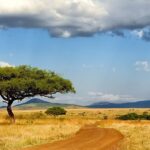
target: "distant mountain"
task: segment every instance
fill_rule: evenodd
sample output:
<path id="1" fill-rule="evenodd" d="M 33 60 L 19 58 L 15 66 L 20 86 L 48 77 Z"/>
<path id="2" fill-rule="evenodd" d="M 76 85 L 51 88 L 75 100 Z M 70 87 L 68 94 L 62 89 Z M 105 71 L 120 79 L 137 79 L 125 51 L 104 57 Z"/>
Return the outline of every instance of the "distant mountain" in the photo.
<path id="1" fill-rule="evenodd" d="M 46 109 L 50 107 L 55 107 L 55 106 L 67 108 L 82 108 L 85 106 L 81 106 L 73 104 L 65 104 L 57 103 L 53 103 L 36 98 L 33 98 L 28 101 L 24 103 L 23 103 L 13 106 L 14 107 L 17 109 L 21 109 L 25 110 L 32 109 Z M 147 100 L 143 101 L 133 102 L 119 103 L 103 102 L 99 102 L 91 104 L 91 105 L 86 106 L 84 107 L 91 108 L 150 108 L 150 100 Z M 7 106 L 1 106 L 0 108 L 4 108 Z"/>
<path id="2" fill-rule="evenodd" d="M 67 104 L 53 103 L 45 101 L 41 99 L 35 98 L 32 99 L 24 103 L 19 104 L 14 106 L 15 108 L 20 109 L 25 109 L 23 110 L 28 109 L 45 109 L 47 108 L 56 106 L 57 108 L 57 106 L 60 107 L 75 108 L 77 108 L 82 107 L 77 105 L 71 104 Z"/>
<path id="3" fill-rule="evenodd" d="M 146 100 L 144 101 L 130 102 L 125 103 L 121 103 L 117 104 L 117 103 L 104 102 L 100 102 L 94 103 L 90 105 L 89 105 L 86 107 L 93 108 L 150 108 L 150 100 Z"/>
<path id="4" fill-rule="evenodd" d="M 24 103 L 16 105 L 19 106 L 21 106 L 22 105 L 36 103 L 37 104 L 41 103 L 45 104 L 49 104 L 50 102 L 45 101 L 37 98 L 34 98 Z"/>

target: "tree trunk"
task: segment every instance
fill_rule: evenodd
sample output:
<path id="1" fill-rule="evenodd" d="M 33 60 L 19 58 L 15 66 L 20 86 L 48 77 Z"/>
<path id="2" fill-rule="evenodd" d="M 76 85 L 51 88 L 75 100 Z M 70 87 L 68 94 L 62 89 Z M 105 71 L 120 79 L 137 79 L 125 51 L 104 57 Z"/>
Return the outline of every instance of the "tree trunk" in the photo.
<path id="1" fill-rule="evenodd" d="M 14 101 L 9 101 L 7 106 L 7 110 L 8 114 L 11 119 L 12 122 L 15 123 L 15 117 L 11 107 L 13 102 Z"/>

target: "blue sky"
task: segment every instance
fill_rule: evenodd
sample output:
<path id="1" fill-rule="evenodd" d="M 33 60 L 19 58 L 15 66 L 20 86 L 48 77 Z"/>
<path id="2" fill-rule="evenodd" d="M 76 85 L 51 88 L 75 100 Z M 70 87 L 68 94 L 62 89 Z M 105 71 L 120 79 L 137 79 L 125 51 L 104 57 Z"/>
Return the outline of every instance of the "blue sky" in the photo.
<path id="1" fill-rule="evenodd" d="M 150 95 L 149 91 L 150 87 L 150 11 L 150 2 L 146 0 L 141 1 L 137 0 L 132 1 L 130 0 L 74 0 L 45 0 L 41 1 L 37 0 L 11 0 L 0 0 L 0 66 L 5 66 L 12 65 L 16 66 L 24 64 L 51 70 L 56 72 L 72 81 L 76 89 L 77 93 L 74 95 L 57 95 L 55 101 L 56 102 L 68 103 L 87 104 L 99 101 L 112 101 L 117 102 L 141 100 L 145 100 L 150 99 Z"/>
<path id="2" fill-rule="evenodd" d="M 150 97 L 149 91 L 150 87 L 150 43 L 131 36 L 125 37 L 111 36 L 103 34 L 104 35 L 96 35 L 92 37 L 61 38 L 56 38 L 50 37 L 48 33 L 44 30 L 30 29 L 10 29 L 6 30 L 0 30 L 0 61 L 8 63 L 15 66 L 25 64 L 55 71 L 64 77 L 70 79 L 73 83 L 78 93 L 74 95 L 57 96 L 56 101 L 61 102 L 73 103 L 86 104 L 93 102 L 102 101 L 106 100 L 109 101 L 127 101 L 149 99 Z M 144 68 L 147 65 L 141 64 L 146 61 L 148 64 L 147 68 Z"/>

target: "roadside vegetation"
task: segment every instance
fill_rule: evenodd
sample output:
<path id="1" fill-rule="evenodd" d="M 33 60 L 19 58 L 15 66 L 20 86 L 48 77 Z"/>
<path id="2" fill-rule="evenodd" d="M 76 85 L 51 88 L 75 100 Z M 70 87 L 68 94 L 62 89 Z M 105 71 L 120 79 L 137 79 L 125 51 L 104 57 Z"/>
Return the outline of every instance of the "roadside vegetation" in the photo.
<path id="1" fill-rule="evenodd" d="M 150 150 L 150 133 L 149 135 L 150 129 L 150 122 L 148 121 L 137 121 L 134 120 L 130 121 L 116 121 L 110 122 L 112 121 L 105 122 L 101 122 L 99 125 L 99 127 L 112 128 L 114 128 L 121 132 L 125 137 L 121 143 L 120 144 L 120 148 L 116 149 L 119 150 Z"/>

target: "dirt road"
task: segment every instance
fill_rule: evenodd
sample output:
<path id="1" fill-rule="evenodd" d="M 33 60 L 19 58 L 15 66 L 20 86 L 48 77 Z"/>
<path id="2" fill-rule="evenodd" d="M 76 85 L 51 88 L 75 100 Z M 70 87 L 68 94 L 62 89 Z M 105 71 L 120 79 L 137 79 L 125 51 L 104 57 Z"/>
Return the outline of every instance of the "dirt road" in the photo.
<path id="1" fill-rule="evenodd" d="M 46 144 L 29 148 L 23 149 L 26 150 L 116 150 L 116 145 L 123 139 L 123 135 L 121 133 L 114 129 L 111 129 L 99 128 L 94 125 L 88 125 L 90 126 L 86 126 L 80 129 L 72 138 L 61 141 L 53 142 L 55 143 Z"/>

